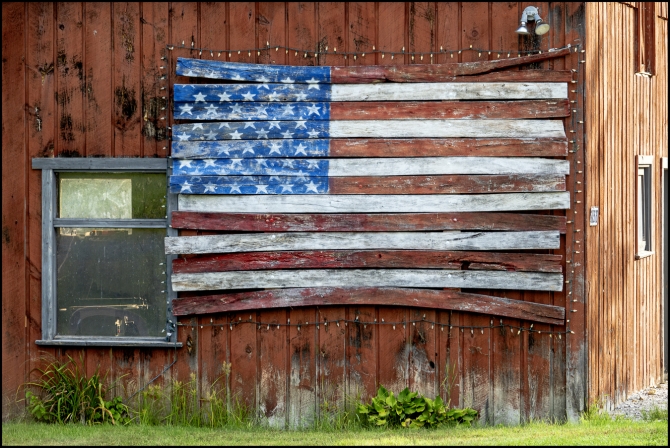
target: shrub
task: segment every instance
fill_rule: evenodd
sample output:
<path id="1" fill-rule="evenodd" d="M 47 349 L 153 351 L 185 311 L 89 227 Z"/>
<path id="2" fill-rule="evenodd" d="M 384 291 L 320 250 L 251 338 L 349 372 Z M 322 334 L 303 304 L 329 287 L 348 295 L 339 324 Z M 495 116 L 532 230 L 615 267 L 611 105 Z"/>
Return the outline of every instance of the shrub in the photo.
<path id="1" fill-rule="evenodd" d="M 439 396 L 432 400 L 406 388 L 397 395 L 380 386 L 376 397 L 373 397 L 369 405 L 359 404 L 357 412 L 369 426 L 404 427 L 412 428 L 425 427 L 434 428 L 445 425 L 465 424 L 470 425 L 477 417 L 477 411 L 470 408 L 460 409 L 453 408 L 449 410 Z"/>

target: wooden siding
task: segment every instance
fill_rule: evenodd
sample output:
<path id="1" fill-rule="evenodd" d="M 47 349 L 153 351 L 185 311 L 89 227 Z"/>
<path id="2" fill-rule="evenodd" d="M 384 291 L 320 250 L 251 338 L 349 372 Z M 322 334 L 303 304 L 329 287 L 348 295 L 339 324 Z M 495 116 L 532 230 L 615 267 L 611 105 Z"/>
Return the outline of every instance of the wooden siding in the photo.
<path id="1" fill-rule="evenodd" d="M 598 226 L 586 227 L 588 324 L 589 362 L 589 400 L 601 399 L 610 409 L 633 392 L 662 380 L 663 371 L 662 350 L 662 275 L 661 218 L 662 209 L 661 158 L 668 156 L 667 71 L 667 20 L 656 16 L 656 75 L 650 78 L 634 75 L 638 69 L 634 52 L 635 8 L 615 3 L 587 3 L 586 84 L 587 95 L 586 198 L 587 209 L 593 206 L 601 208 Z M 635 155 L 653 155 L 652 183 L 654 196 L 652 217 L 653 255 L 639 260 L 634 259 L 637 244 L 636 223 L 637 214 L 635 196 L 637 181 Z"/>
<path id="2" fill-rule="evenodd" d="M 221 374 L 223 361 L 233 364 L 227 390 L 264 412 L 277 425 L 311 421 L 323 399 L 337 400 L 360 391 L 365 398 L 373 394 L 379 383 L 398 391 L 406 386 L 431 396 L 448 393 L 439 387 L 448 364 L 458 375 L 449 394 L 454 405 L 476 407 L 487 422 L 517 424 L 532 418 L 576 418 L 584 405 L 585 336 L 581 238 L 573 238 L 573 231 L 583 229 L 583 195 L 577 192 L 581 174 L 570 174 L 565 182 L 574 206 L 568 213 L 567 234 L 560 235 L 561 249 L 546 251 L 572 261 L 572 269 L 561 266 L 572 285 L 563 292 L 512 292 L 472 289 L 473 293 L 569 308 L 570 330 L 576 332 L 561 339 L 547 337 L 545 331 L 565 331 L 565 326 L 534 324 L 544 334 L 518 333 L 489 328 L 493 316 L 462 311 L 441 311 L 400 306 L 331 306 L 229 313 L 180 320 L 179 342 L 191 341 L 192 351 L 137 348 L 38 348 L 34 343 L 41 335 L 41 172 L 30 168 L 31 157 L 166 157 L 169 153 L 167 99 L 172 98 L 172 84 L 189 82 L 175 73 L 176 56 L 210 58 L 210 53 L 178 48 L 167 52 L 166 43 L 223 50 L 262 47 L 267 43 L 324 52 L 326 48 L 361 53 L 358 57 L 322 53 L 317 57 L 280 51 L 221 54 L 228 61 L 297 65 L 392 65 L 482 61 L 508 57 L 504 50 L 547 50 L 585 41 L 583 3 L 534 2 L 552 30 L 541 38 L 514 34 L 525 3 L 408 2 L 404 3 L 74 3 L 3 3 L 3 329 L 3 410 L 11 403 L 18 385 L 26 379 L 42 350 L 59 357 L 83 355 L 88 372 L 110 370 L 111 381 L 127 373 L 128 394 L 145 385 L 176 358 L 176 362 L 159 381 L 185 380 L 194 372 L 203 391 Z M 421 323 L 399 327 L 350 325 L 336 328 L 257 326 L 231 323 L 249 319 L 274 323 L 348 320 L 399 322 L 423 318 L 445 325 L 487 327 L 480 331 L 439 331 L 439 327 Z M 536 63 L 524 68 L 560 71 L 577 69 L 582 55 L 574 52 L 564 58 Z M 566 117 L 565 126 L 582 149 L 583 130 Z M 530 327 L 530 321 L 495 317 L 495 324 Z M 581 79 L 567 98 L 582 109 Z M 386 51 L 406 51 L 392 58 L 369 52 L 374 47 Z M 570 153 L 567 158 L 573 171 L 580 156 Z M 411 57 L 411 52 L 434 53 L 433 57 Z M 182 230 L 181 235 L 197 235 L 196 230 Z M 547 215 L 567 216 L 561 209 Z M 469 46 L 493 52 L 468 51 Z M 439 52 L 440 48 L 464 52 Z"/>

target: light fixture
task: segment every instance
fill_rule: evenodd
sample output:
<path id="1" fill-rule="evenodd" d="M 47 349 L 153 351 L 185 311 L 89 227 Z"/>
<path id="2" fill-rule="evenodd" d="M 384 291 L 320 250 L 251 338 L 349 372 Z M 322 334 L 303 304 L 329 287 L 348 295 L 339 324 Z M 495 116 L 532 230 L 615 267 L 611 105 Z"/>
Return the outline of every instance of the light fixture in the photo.
<path id="1" fill-rule="evenodd" d="M 541 20 L 537 7 L 531 6 L 527 6 L 524 10 L 521 17 L 520 26 L 516 31 L 516 33 L 524 35 L 529 35 L 530 33 L 526 27 L 526 23 L 530 21 L 535 21 L 535 34 L 542 35 L 548 32 L 551 26 Z"/>

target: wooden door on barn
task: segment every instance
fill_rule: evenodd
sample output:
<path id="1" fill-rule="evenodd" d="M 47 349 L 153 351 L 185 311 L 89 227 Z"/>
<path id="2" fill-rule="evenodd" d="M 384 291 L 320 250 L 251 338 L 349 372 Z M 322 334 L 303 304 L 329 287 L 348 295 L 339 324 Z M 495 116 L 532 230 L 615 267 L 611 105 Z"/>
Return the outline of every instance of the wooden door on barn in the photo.
<path id="1" fill-rule="evenodd" d="M 397 391 L 407 387 L 430 396 L 441 395 L 455 405 L 476 407 L 486 421 L 512 423 L 531 417 L 565 415 L 565 210 L 572 207 L 566 176 L 571 174 L 565 123 L 570 117 L 569 71 L 540 69 L 563 67 L 572 50 L 503 52 L 483 58 L 478 50 L 442 51 L 408 54 L 385 46 L 346 52 L 324 44 L 314 48 L 307 40 L 298 52 L 290 41 L 279 40 L 246 52 L 220 51 L 214 46 L 194 50 L 178 41 L 170 53 L 173 166 L 169 191 L 179 197 L 170 223 L 181 235 L 166 240 L 166 253 L 180 256 L 172 264 L 171 286 L 180 293 L 172 307 L 186 331 L 180 338 L 201 349 L 203 384 L 221 374 L 221 362 L 231 362 L 230 389 L 276 424 L 299 424 L 320 415 L 320 402 L 341 402 L 349 396 L 371 396 L 380 384 Z M 300 26 L 310 28 L 303 6 L 286 6 L 305 19 Z"/>

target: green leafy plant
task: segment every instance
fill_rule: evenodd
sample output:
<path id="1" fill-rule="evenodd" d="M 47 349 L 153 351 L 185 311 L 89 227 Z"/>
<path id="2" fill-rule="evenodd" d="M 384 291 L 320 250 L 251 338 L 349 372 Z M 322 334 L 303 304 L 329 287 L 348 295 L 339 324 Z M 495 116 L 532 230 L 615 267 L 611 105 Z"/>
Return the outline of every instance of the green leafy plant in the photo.
<path id="1" fill-rule="evenodd" d="M 656 406 L 654 408 L 648 411 L 643 409 L 641 411 L 642 417 L 644 421 L 668 421 L 668 409 L 662 409 Z"/>
<path id="2" fill-rule="evenodd" d="M 94 424 L 108 422 L 114 424 L 128 424 L 130 420 L 127 407 L 122 401 L 120 397 L 116 397 L 109 401 L 104 400 L 109 391 L 105 385 L 106 376 L 101 378 L 97 369 L 91 377 L 85 376 L 83 365 L 83 358 L 78 365 L 70 355 L 65 363 L 59 360 L 46 360 L 47 364 L 45 368 L 37 368 L 32 372 L 38 374 L 38 380 L 24 384 L 26 400 L 30 414 L 38 421 L 50 423 L 59 423 L 80 422 L 84 424 Z"/>
<path id="3" fill-rule="evenodd" d="M 376 396 L 371 399 L 371 404 L 359 404 L 357 411 L 364 422 L 371 426 L 418 428 L 423 427 L 434 428 L 445 425 L 465 424 L 470 425 L 477 417 L 477 411 L 470 408 L 460 409 L 449 409 L 444 403 L 441 397 L 437 396 L 434 400 L 423 396 L 406 388 L 397 395 L 380 386 Z"/>

